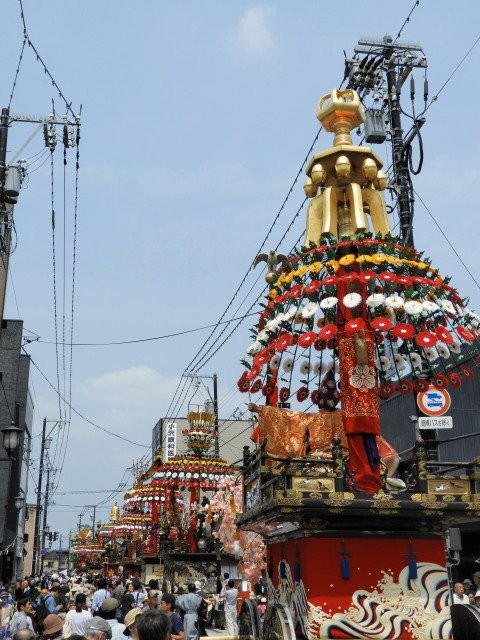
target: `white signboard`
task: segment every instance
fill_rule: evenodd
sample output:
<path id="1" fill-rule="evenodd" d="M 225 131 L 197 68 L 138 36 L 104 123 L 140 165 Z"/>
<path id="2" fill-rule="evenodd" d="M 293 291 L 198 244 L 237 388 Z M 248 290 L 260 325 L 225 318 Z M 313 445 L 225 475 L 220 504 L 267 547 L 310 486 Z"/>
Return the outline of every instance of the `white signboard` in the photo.
<path id="1" fill-rule="evenodd" d="M 168 422 L 166 425 L 165 450 L 166 452 L 166 460 L 170 459 L 176 455 L 176 445 L 177 427 L 177 423 L 172 422 Z"/>
<path id="2" fill-rule="evenodd" d="M 418 427 L 421 429 L 449 429 L 453 428 L 453 420 L 451 416 L 443 416 L 439 417 L 418 417 Z"/>

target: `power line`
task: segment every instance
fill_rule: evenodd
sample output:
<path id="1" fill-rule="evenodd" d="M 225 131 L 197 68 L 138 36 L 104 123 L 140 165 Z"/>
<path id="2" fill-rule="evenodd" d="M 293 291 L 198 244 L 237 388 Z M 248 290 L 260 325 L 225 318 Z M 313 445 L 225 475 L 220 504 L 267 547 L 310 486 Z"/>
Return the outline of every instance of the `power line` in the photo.
<path id="1" fill-rule="evenodd" d="M 445 240 L 452 250 L 458 259 L 477 287 L 480 290 L 480 284 L 470 270 L 463 260 L 461 256 L 457 251 L 446 234 L 445 233 L 422 198 L 414 188 L 414 192 L 433 221 L 441 233 Z"/>
<path id="2" fill-rule="evenodd" d="M 415 0 L 415 1 L 410 11 L 399 30 L 393 44 L 395 44 L 399 38 L 400 38 L 404 28 L 410 22 L 410 18 L 416 8 L 420 4 L 420 0 Z"/>
<path id="3" fill-rule="evenodd" d="M 64 343 L 68 346 L 111 346 L 149 342 L 180 336 L 205 330 L 216 326 L 219 324 L 227 324 L 249 316 L 245 316 L 234 317 L 228 320 L 225 320 L 219 323 L 214 323 L 191 329 L 152 337 L 124 340 L 120 341 L 98 342 L 70 342 Z M 47 344 L 55 344 L 54 340 L 32 339 L 31 342 L 39 342 Z"/>
<path id="4" fill-rule="evenodd" d="M 476 46 L 480 40 L 480 34 L 453 70 L 446 80 L 442 85 L 439 90 L 432 98 L 430 102 L 423 113 L 425 113 L 435 101 L 437 101 L 440 94 L 447 85 L 458 70 Z"/>
<path id="5" fill-rule="evenodd" d="M 13 98 L 19 73 L 23 58 L 24 51 L 27 40 L 24 34 L 23 41 L 16 70 L 13 81 L 10 95 L 9 99 L 8 108 L 10 110 Z"/>
<path id="6" fill-rule="evenodd" d="M 92 421 L 69 403 L 62 397 L 61 399 L 65 401 L 72 411 L 83 420 L 92 426 L 106 433 L 111 436 L 139 447 L 149 449 L 151 445 L 144 445 L 131 440 L 104 427 Z M 45 374 L 36 363 L 28 352 L 26 352 L 24 347 L 22 347 L 26 354 L 30 356 L 30 362 L 38 371 L 55 393 L 61 395 Z"/>

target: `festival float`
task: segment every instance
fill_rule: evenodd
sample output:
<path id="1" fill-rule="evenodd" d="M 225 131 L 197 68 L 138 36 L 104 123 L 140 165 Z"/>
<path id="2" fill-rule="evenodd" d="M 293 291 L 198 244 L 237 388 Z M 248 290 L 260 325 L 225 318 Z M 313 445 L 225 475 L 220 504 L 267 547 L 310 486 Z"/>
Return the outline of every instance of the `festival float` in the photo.
<path id="1" fill-rule="evenodd" d="M 104 549 L 103 545 L 94 535 L 93 529 L 89 527 L 85 527 L 74 533 L 71 542 L 71 553 L 73 566 L 77 572 L 97 573 L 103 570 L 103 559 Z"/>
<path id="2" fill-rule="evenodd" d="M 115 549 L 120 545 L 123 551 L 122 558 L 116 558 L 116 572 L 122 566 L 124 575 L 141 575 L 144 580 L 155 578 L 165 582 L 168 589 L 199 580 L 207 592 L 215 592 L 216 578 L 220 571 L 220 566 L 236 566 L 242 551 L 237 540 L 230 542 L 235 535 L 232 512 L 236 514 L 235 507 L 225 503 L 225 496 L 235 484 L 241 490 L 241 482 L 235 480 L 235 472 L 224 459 L 209 453 L 215 439 L 215 414 L 204 408 L 197 406 L 187 414 L 189 427 L 183 431 L 187 450 L 162 462 L 161 450 L 157 452 L 153 465 L 138 477 L 133 488 L 125 494 L 122 514 L 111 531 L 110 543 Z M 237 489 L 237 506 L 242 505 Z"/>
<path id="3" fill-rule="evenodd" d="M 268 605 L 262 630 L 253 601 L 244 605 L 240 620 L 241 637 L 276 639 L 373 638 L 444 639 L 452 637 L 452 614 L 445 551 L 447 529 L 480 515 L 479 464 L 443 464 L 427 458 L 425 441 L 418 435 L 408 464 L 402 463 L 395 449 L 381 436 L 380 403 L 394 394 L 414 395 L 468 385 L 479 357 L 479 316 L 468 308 L 457 290 L 423 254 L 393 236 L 384 199 L 387 178 L 380 159 L 369 147 L 352 144 L 351 132 L 365 121 L 364 109 L 355 91 L 349 89 L 326 94 L 318 103 L 317 116 L 325 131 L 334 133 L 333 147 L 315 154 L 307 165 L 304 191 L 309 200 L 304 244 L 288 256 L 261 254 L 255 262 L 267 262 L 266 280 L 271 285 L 256 322 L 238 386 L 248 397 L 250 409 L 259 416 L 253 438 L 258 446 L 244 455 L 244 507 L 238 522 L 242 530 L 262 535 L 267 546 Z"/>

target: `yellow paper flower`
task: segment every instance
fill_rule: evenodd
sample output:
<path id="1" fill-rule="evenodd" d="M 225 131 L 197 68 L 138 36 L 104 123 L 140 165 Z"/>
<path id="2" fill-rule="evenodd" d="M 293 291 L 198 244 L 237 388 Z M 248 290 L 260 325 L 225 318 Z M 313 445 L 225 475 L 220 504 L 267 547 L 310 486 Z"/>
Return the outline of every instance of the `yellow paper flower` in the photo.
<path id="1" fill-rule="evenodd" d="M 285 283 L 290 284 L 292 282 L 294 275 L 293 277 L 293 272 L 290 272 L 290 273 L 286 275 L 284 279 Z"/>
<path id="2" fill-rule="evenodd" d="M 308 267 L 304 266 L 301 266 L 297 271 L 297 275 L 302 276 L 306 274 L 308 270 Z"/>
<path id="3" fill-rule="evenodd" d="M 340 265 L 338 261 L 334 260 L 329 260 L 326 264 L 326 265 L 331 267 L 335 273 L 336 272 L 337 272 L 340 267 Z"/>
<path id="4" fill-rule="evenodd" d="M 323 266 L 324 265 L 320 262 L 318 261 L 311 264 L 309 269 L 311 273 L 319 273 Z"/>
<path id="5" fill-rule="evenodd" d="M 355 256 L 353 254 L 349 254 L 340 258 L 339 263 L 343 266 L 348 266 L 352 264 L 355 260 Z"/>
<path id="6" fill-rule="evenodd" d="M 364 255 L 359 255 L 356 259 L 356 260 L 358 263 L 362 263 L 369 260 L 367 259 L 371 257 L 366 255 L 362 254 Z"/>
<path id="7" fill-rule="evenodd" d="M 385 256 L 384 254 L 376 253 L 371 256 L 371 260 L 373 263 L 378 265 L 385 261 Z"/>
<path id="8" fill-rule="evenodd" d="M 428 265 L 427 264 L 423 262 L 419 262 L 418 264 L 417 262 L 417 268 L 424 270 L 423 269 L 428 269 Z"/>
<path id="9" fill-rule="evenodd" d="M 268 293 L 268 297 L 272 299 L 274 298 L 278 295 L 278 291 L 275 289 L 271 289 Z"/>

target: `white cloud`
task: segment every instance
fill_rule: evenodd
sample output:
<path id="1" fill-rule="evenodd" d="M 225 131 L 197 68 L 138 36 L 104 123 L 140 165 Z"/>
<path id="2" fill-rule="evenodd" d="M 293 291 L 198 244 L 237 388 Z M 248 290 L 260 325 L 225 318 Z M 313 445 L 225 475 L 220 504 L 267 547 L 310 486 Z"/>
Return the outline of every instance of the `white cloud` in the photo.
<path id="1" fill-rule="evenodd" d="M 259 5 L 254 7 L 247 9 L 242 17 L 232 30 L 230 35 L 229 44 L 235 52 L 239 52 L 252 57 L 262 57 L 270 54 L 274 52 L 276 48 L 275 40 L 269 24 L 269 20 L 273 14 L 273 9 L 265 5 Z"/>

